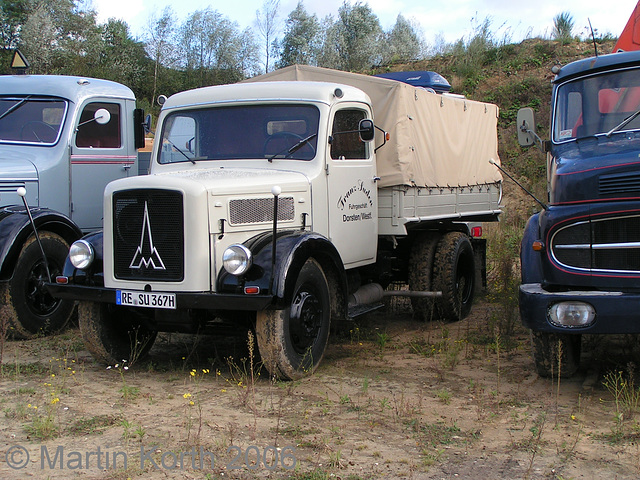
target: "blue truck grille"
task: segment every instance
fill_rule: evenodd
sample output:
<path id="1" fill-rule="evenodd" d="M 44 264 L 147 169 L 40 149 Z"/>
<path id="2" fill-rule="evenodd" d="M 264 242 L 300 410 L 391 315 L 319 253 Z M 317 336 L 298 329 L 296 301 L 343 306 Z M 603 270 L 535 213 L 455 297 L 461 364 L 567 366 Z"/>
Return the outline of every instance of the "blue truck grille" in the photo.
<path id="1" fill-rule="evenodd" d="M 579 222 L 563 227 L 553 235 L 551 249 L 553 256 L 558 263 L 570 268 L 597 273 L 640 273 L 640 215 L 629 215 L 631 216 L 618 217 Z"/>
<path id="2" fill-rule="evenodd" d="M 640 194 L 640 174 L 636 173 L 621 173 L 623 174 L 602 175 L 599 180 L 599 193 L 601 197 L 619 197 L 625 195 L 631 195 L 635 196 Z"/>
<path id="3" fill-rule="evenodd" d="M 114 273 L 116 278 L 124 280 L 159 281 L 181 281 L 184 277 L 184 233 L 183 198 L 181 193 L 176 191 L 155 189 L 137 189 L 116 192 L 113 196 L 113 233 L 114 255 Z"/>

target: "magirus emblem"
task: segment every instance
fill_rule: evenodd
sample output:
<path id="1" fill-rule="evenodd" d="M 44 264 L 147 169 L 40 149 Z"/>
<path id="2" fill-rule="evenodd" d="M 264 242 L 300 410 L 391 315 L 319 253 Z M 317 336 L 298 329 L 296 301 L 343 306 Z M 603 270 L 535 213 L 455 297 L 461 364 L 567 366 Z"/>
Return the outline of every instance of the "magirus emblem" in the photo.
<path id="1" fill-rule="evenodd" d="M 152 268 L 155 270 L 167 270 L 158 252 L 153 243 L 150 220 L 149 221 L 148 207 L 147 202 L 145 202 L 143 222 L 140 243 L 129 266 L 132 269 Z"/>

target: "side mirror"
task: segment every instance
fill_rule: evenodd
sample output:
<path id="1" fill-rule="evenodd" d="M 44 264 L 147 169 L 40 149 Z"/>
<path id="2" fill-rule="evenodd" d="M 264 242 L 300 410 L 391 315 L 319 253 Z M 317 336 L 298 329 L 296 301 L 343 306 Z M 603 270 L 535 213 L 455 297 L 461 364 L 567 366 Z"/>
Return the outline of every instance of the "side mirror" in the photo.
<path id="1" fill-rule="evenodd" d="M 147 114 L 144 120 L 143 125 L 143 126 L 145 133 L 149 133 L 151 132 L 152 120 L 151 114 Z"/>
<path id="2" fill-rule="evenodd" d="M 369 119 L 364 119 L 359 121 L 359 136 L 362 141 L 367 142 L 374 140 L 375 134 L 375 129 L 373 121 Z"/>
<path id="3" fill-rule="evenodd" d="M 534 145 L 537 137 L 535 130 L 535 115 L 533 109 L 529 107 L 519 109 L 517 116 L 517 127 L 518 141 L 521 146 L 526 147 Z"/>
<path id="4" fill-rule="evenodd" d="M 98 124 L 103 125 L 107 124 L 110 120 L 111 116 L 109 111 L 103 108 L 100 108 L 95 111 L 94 115 L 94 119 Z"/>

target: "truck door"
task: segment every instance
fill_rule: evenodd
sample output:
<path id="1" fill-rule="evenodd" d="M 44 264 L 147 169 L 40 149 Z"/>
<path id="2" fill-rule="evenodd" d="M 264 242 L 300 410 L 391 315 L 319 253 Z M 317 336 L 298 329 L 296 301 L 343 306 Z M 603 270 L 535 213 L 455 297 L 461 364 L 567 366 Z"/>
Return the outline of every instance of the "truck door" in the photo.
<path id="1" fill-rule="evenodd" d="M 78 119 L 75 136 L 71 139 L 71 218 L 85 231 L 93 230 L 102 227 L 103 207 L 103 194 L 106 184 L 113 180 L 135 174 L 136 164 L 136 153 L 132 146 L 132 141 L 126 134 L 130 129 L 126 129 L 126 119 L 124 113 L 126 109 L 124 101 L 112 100 L 92 101 L 84 105 Z M 95 112 L 100 109 L 106 109 L 111 116 L 107 123 L 97 122 L 94 117 Z"/>
<path id="2" fill-rule="evenodd" d="M 377 212 L 377 186 L 375 182 L 376 172 L 375 160 L 372 143 L 362 142 L 358 132 L 359 121 L 367 117 L 367 111 L 355 105 L 351 107 L 343 107 L 334 112 L 332 124 L 331 143 L 327 156 L 327 164 L 329 231 L 330 239 L 339 252 L 346 267 L 352 267 L 373 262 L 376 256 L 378 227 Z"/>

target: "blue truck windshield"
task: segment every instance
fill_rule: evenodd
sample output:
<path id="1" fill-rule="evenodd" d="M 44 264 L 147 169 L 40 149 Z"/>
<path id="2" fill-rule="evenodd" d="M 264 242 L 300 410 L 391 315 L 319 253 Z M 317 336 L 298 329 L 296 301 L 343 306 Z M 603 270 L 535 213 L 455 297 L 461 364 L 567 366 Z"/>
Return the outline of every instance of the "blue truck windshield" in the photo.
<path id="1" fill-rule="evenodd" d="M 61 99 L 57 99 L 28 96 L 0 96 L 0 142 L 5 143 L 33 144 L 44 145 L 54 145 L 59 140 L 67 109 L 67 102 Z"/>
<path id="2" fill-rule="evenodd" d="M 183 110 L 167 115 L 163 124 L 158 163 L 193 162 L 204 160 L 250 159 L 273 159 L 284 158 L 298 160 L 312 160 L 316 153 L 319 116 L 319 111 L 315 106 L 295 104 L 271 104 L 267 105 L 250 105 L 228 106 L 191 110 Z"/>
<path id="3" fill-rule="evenodd" d="M 640 69 L 626 69 L 577 79 L 558 86 L 555 100 L 553 120 L 553 141 L 557 143 L 585 137 L 640 130 Z"/>

